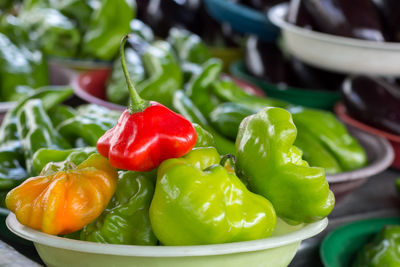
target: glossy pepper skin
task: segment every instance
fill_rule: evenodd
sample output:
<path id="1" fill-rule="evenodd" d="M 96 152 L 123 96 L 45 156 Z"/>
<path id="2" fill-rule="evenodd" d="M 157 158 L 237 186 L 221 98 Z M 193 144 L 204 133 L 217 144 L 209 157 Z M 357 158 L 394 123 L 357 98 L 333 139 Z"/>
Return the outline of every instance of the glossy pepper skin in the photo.
<path id="1" fill-rule="evenodd" d="M 276 218 L 274 209 L 270 202 L 261 196 L 251 193 L 237 177 L 220 165 L 220 157 L 215 148 L 197 148 L 182 158 L 165 160 L 158 168 L 156 190 L 150 208 L 150 218 L 154 233 L 163 245 L 198 245 L 222 243 L 252 240 L 268 237 L 275 228 Z"/>
<path id="2" fill-rule="evenodd" d="M 18 185 L 26 179 L 28 175 L 24 167 L 25 163 L 23 154 L 21 151 L 21 145 L 19 141 L 9 141 L 0 145 L 0 192 L 9 190 Z"/>
<path id="3" fill-rule="evenodd" d="M 47 112 L 52 123 L 54 127 L 56 127 L 60 124 L 66 120 L 67 120 L 76 116 L 76 110 L 73 108 L 69 106 L 63 105 L 58 105 L 51 109 Z"/>
<path id="4" fill-rule="evenodd" d="M 130 32 L 129 23 L 134 17 L 136 11 L 135 2 L 131 0 L 99 0 L 100 7 L 93 12 L 89 21 L 89 26 L 83 37 L 81 56 L 87 58 L 94 58 L 102 60 L 112 60 L 117 54 L 121 36 L 122 36 Z"/>
<path id="5" fill-rule="evenodd" d="M 80 235 L 81 240 L 103 243 L 133 245 L 157 245 L 157 240 L 152 230 L 149 217 L 149 208 L 154 192 L 154 181 L 156 177 L 156 172 L 143 172 L 121 171 L 119 174 L 119 178 L 116 191 L 106 210 L 95 220 L 83 228 Z"/>
<path id="6" fill-rule="evenodd" d="M 103 212 L 115 191 L 117 185 L 118 175 L 116 169 L 111 166 L 107 159 L 97 154 L 95 154 L 75 168 L 67 163 L 64 170 L 58 170 L 52 166 L 46 166 L 41 176 L 33 177 L 27 180 L 19 186 L 10 191 L 6 198 L 6 204 L 9 209 L 16 214 L 18 221 L 22 224 L 49 234 L 55 235 L 72 233 L 79 230 L 99 216 Z"/>
<path id="7" fill-rule="evenodd" d="M 131 81 L 126 67 L 126 63 L 124 53 L 124 45 L 129 36 L 125 36 L 122 41 L 121 46 L 121 60 L 124 72 L 131 98 L 131 105 L 129 109 L 125 110 L 119 119 L 117 125 L 110 129 L 98 140 L 97 145 L 98 152 L 104 156 L 109 158 L 111 164 L 117 168 L 121 169 L 139 171 L 149 171 L 157 167 L 163 161 L 170 158 L 181 157 L 190 151 L 196 143 L 196 133 L 194 128 L 191 123 L 182 116 L 173 112 L 166 107 L 156 102 L 150 102 L 142 100 L 135 90 Z"/>
<path id="8" fill-rule="evenodd" d="M 41 148 L 48 148 L 63 149 L 70 148 L 70 146 L 64 138 L 60 136 L 58 132 L 56 132 L 49 118 L 44 109 L 42 100 L 38 99 L 32 99 L 27 102 L 17 115 L 18 119 L 17 125 L 18 133 L 20 138 L 26 161 L 26 167 L 29 173 L 33 173 L 32 159 L 33 153 L 34 153 Z"/>
<path id="9" fill-rule="evenodd" d="M 367 243 L 358 253 L 356 259 L 351 266 L 354 267 L 380 267 L 382 266 L 391 267 L 400 266 L 400 254 L 399 250 L 400 242 L 400 225 L 387 225 L 380 230 L 376 235 L 371 242 Z"/>
<path id="10" fill-rule="evenodd" d="M 344 171 L 356 169 L 365 166 L 367 162 L 367 157 L 364 150 L 355 138 L 350 135 L 344 126 L 332 113 L 325 111 L 303 108 L 292 108 L 291 111 L 293 116 L 293 120 L 299 132 L 306 132 L 313 136 L 315 140 L 323 145 L 328 150 L 329 150 L 336 159 L 341 167 Z"/>
<path id="11" fill-rule="evenodd" d="M 57 162 L 66 161 L 71 162 L 76 165 L 78 165 L 87 159 L 91 155 L 97 152 L 96 147 L 85 147 L 81 148 L 78 148 L 63 150 L 47 148 L 42 148 L 36 151 L 32 156 L 33 172 L 34 175 L 38 175 L 41 171 L 48 163 L 53 162 Z"/>
<path id="12" fill-rule="evenodd" d="M 267 198 L 275 208 L 277 215 L 289 223 L 294 224 L 314 222 L 327 216 L 333 210 L 335 199 L 325 178 L 325 174 L 323 168 L 310 167 L 306 161 L 302 160 L 302 153 L 297 147 L 293 146 L 297 133 L 296 127 L 289 112 L 280 108 L 265 108 L 258 113 L 243 120 L 240 126 L 236 142 L 236 170 L 239 176 L 248 182 L 250 190 Z"/>
<path id="13" fill-rule="evenodd" d="M 178 111 L 181 114 L 187 119 L 193 123 L 197 123 L 199 125 L 207 131 L 212 135 L 215 141 L 215 146 L 220 154 L 235 154 L 235 146 L 233 142 L 220 134 L 210 125 L 208 121 L 201 112 L 195 105 L 188 96 L 186 96 L 184 92 L 180 90 L 175 92 L 173 100 L 173 105 L 174 109 Z"/>
<path id="14" fill-rule="evenodd" d="M 199 125 L 195 123 L 192 123 L 192 124 L 195 129 L 197 137 L 197 141 L 196 142 L 195 147 L 216 147 L 216 144 L 213 135 Z"/>

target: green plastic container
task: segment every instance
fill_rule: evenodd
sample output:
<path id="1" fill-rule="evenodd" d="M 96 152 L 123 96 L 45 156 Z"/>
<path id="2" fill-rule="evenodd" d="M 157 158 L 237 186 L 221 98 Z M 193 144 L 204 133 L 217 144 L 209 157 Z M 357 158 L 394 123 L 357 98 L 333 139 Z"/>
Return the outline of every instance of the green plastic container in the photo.
<path id="1" fill-rule="evenodd" d="M 319 90 L 302 89 L 298 88 L 290 87 L 283 88 L 275 84 L 270 83 L 265 81 L 250 74 L 246 70 L 243 61 L 237 61 L 231 65 L 230 70 L 233 76 L 237 77 L 241 79 L 254 84 L 261 88 L 268 96 L 279 99 L 287 101 L 291 103 L 308 107 L 329 110 L 333 110 L 334 105 L 339 101 L 340 97 L 340 92 L 336 92 Z"/>
<path id="2" fill-rule="evenodd" d="M 345 225 L 333 231 L 324 238 L 320 248 L 320 253 L 321 259 L 325 267 L 350 267 L 354 260 L 357 253 L 363 246 L 365 244 L 372 239 L 374 235 L 378 233 L 385 225 L 400 225 L 400 218 L 396 217 L 397 218 L 378 218 L 359 221 Z"/>

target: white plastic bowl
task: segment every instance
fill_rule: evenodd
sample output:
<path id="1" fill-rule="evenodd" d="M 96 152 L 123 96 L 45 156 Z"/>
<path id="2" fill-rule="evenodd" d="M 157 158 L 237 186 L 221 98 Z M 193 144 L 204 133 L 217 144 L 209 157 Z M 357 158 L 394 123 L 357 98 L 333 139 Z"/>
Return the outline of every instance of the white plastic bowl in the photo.
<path id="1" fill-rule="evenodd" d="M 290 226 L 280 220 L 272 237 L 251 241 L 212 245 L 192 246 L 143 246 L 102 244 L 68 239 L 46 234 L 21 225 L 17 220 L 14 214 L 10 213 L 6 221 L 7 227 L 15 234 L 33 242 L 40 256 L 47 266 L 94 266 L 98 267 L 105 266 L 186 266 L 194 267 L 199 266 L 227 266 L 231 267 L 238 266 L 265 266 L 274 267 L 287 266 L 293 258 L 302 240 L 309 238 L 319 233 L 326 228 L 328 222 L 327 218 L 310 224 L 295 226 Z"/>
<path id="2" fill-rule="evenodd" d="M 332 71 L 347 73 L 365 74 L 386 75 L 400 75 L 400 43 L 382 42 L 376 42 L 338 36 L 317 32 L 294 25 L 286 21 L 286 16 L 290 4 L 284 3 L 271 8 L 268 13 L 269 19 L 276 25 L 281 28 L 284 43 L 289 52 L 301 60 L 313 66 Z"/>

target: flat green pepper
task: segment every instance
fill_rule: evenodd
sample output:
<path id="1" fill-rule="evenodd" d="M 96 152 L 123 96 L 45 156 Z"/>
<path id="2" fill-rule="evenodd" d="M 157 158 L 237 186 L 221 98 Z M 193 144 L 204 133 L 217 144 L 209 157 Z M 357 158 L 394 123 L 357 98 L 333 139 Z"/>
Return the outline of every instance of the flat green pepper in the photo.
<path id="1" fill-rule="evenodd" d="M 152 226 L 149 219 L 149 208 L 154 192 L 153 180 L 156 176 L 155 172 L 151 172 L 145 173 L 129 171 L 121 171 L 119 174 L 119 179 L 117 188 L 113 198 L 105 211 L 95 220 L 83 228 L 80 235 L 81 240 L 103 243 L 133 245 L 157 245 L 157 240 L 152 230 Z"/>
<path id="2" fill-rule="evenodd" d="M 126 83 L 121 63 L 119 59 L 114 62 L 113 69 L 111 76 L 108 82 L 106 90 L 107 98 L 111 102 L 123 105 L 127 105 L 129 102 L 129 92 Z M 130 48 L 125 48 L 125 55 L 127 66 L 128 71 L 132 81 L 136 84 L 144 80 L 145 78 L 145 70 L 143 65 L 139 54 L 134 50 Z"/>
<path id="3" fill-rule="evenodd" d="M 339 163 L 336 159 L 322 144 L 306 131 L 298 131 L 296 139 L 294 145 L 302 150 L 303 154 L 303 158 L 311 165 L 309 166 L 317 167 L 321 167 L 325 169 L 325 174 L 332 174 L 342 172 L 342 169 Z"/>
<path id="4" fill-rule="evenodd" d="M 31 99 L 26 103 L 18 113 L 17 118 L 17 124 L 18 134 L 20 138 L 26 161 L 26 166 L 29 173 L 33 173 L 32 155 L 41 148 L 50 148 L 61 149 L 70 148 L 69 144 L 55 131 L 50 119 L 46 113 L 41 100 L 39 99 Z"/>
<path id="5" fill-rule="evenodd" d="M 146 47 L 145 51 L 142 56 L 142 61 L 147 73 L 150 77 L 136 85 L 137 89 L 141 97 L 145 99 L 156 101 L 168 107 L 172 107 L 172 98 L 175 91 L 182 87 L 183 83 L 183 75 L 178 63 L 173 53 L 171 46 L 166 41 L 157 41 Z"/>
<path id="6" fill-rule="evenodd" d="M 221 60 L 212 58 L 202 65 L 202 70 L 199 74 L 192 77 L 188 84 L 186 92 L 188 96 L 199 109 L 202 113 L 204 117 L 208 118 L 209 114 L 215 107 L 219 103 L 217 99 L 211 94 L 210 89 L 211 84 L 215 82 L 219 77 L 222 70 L 223 64 Z"/>
<path id="7" fill-rule="evenodd" d="M 245 93 L 241 87 L 239 86 L 228 77 L 224 77 L 220 79 L 212 84 L 213 92 L 216 95 L 224 102 L 232 102 L 244 105 L 251 109 L 257 110 L 257 111 L 263 108 L 268 107 L 279 107 L 286 108 L 288 105 L 288 103 L 284 101 L 271 98 L 259 97 Z"/>
<path id="8" fill-rule="evenodd" d="M 307 132 L 314 137 L 315 140 L 319 142 L 334 155 L 343 170 L 346 171 L 356 169 L 365 166 L 367 162 L 367 157 L 365 152 L 356 139 L 349 134 L 344 126 L 332 113 L 325 111 L 302 108 L 297 107 L 290 110 L 293 115 L 293 121 L 300 132 Z"/>
<path id="9" fill-rule="evenodd" d="M 13 188 L 18 185 L 27 178 L 27 174 L 24 168 L 24 159 L 23 154 L 20 150 L 20 141 L 9 141 L 0 145 L 0 191 L 7 191 Z"/>
<path id="10" fill-rule="evenodd" d="M 278 216 L 292 224 L 315 222 L 327 216 L 333 210 L 335 199 L 325 178 L 324 168 L 309 167 L 308 163 L 302 159 L 302 151 L 293 145 L 296 138 L 297 132 L 290 113 L 282 108 L 265 108 L 258 113 L 243 120 L 240 126 L 236 142 L 236 169 L 239 176 L 248 182 L 250 190 L 267 198 L 273 204 Z"/>
<path id="11" fill-rule="evenodd" d="M 367 243 L 358 253 L 357 257 L 352 266 L 355 267 L 395 267 L 400 266 L 400 253 L 399 249 L 400 245 L 400 225 L 387 225 L 381 229 L 371 242 Z"/>
<path id="12" fill-rule="evenodd" d="M 202 64 L 211 58 L 211 55 L 208 49 L 199 36 L 188 31 L 184 29 L 176 28 L 171 28 L 167 40 L 173 47 L 179 57 L 180 61 L 184 62 L 186 61 L 198 64 Z"/>
<path id="13" fill-rule="evenodd" d="M 150 218 L 154 233 L 163 245 L 200 245 L 252 240 L 268 237 L 274 230 L 276 222 L 276 217 L 274 209 L 270 202 L 261 196 L 251 193 L 235 175 L 220 165 L 220 157 L 215 148 L 196 148 L 182 158 L 165 160 L 158 168 L 156 188 L 150 208 Z"/>
<path id="14" fill-rule="evenodd" d="M 96 147 L 85 147 L 81 148 L 77 148 L 65 150 L 54 149 L 50 148 L 42 148 L 38 150 L 34 153 L 32 157 L 33 166 L 33 175 L 39 175 L 42 170 L 48 163 L 53 162 L 57 162 L 66 161 L 74 163 L 76 165 L 78 165 L 88 158 L 92 154 L 97 153 Z"/>
<path id="15" fill-rule="evenodd" d="M 121 38 L 130 31 L 129 23 L 134 18 L 136 10 L 135 2 L 131 0 L 98 0 L 99 7 L 94 10 L 88 23 L 88 27 L 83 38 L 81 56 L 85 58 L 93 58 L 103 60 L 112 60 L 117 54 Z"/>
<path id="16" fill-rule="evenodd" d="M 234 140 L 236 139 L 240 123 L 244 118 L 253 114 L 258 112 L 257 111 L 241 104 L 228 102 L 224 102 L 217 106 L 210 114 L 210 120 L 212 124 L 217 130 L 217 131 L 225 136 Z"/>
<path id="17" fill-rule="evenodd" d="M 173 105 L 174 109 L 178 111 L 181 114 L 187 119 L 193 123 L 197 123 L 198 124 L 207 131 L 213 136 L 215 141 L 215 145 L 220 154 L 235 154 L 235 147 L 234 143 L 221 135 L 212 128 L 209 124 L 207 120 L 198 109 L 191 100 L 191 99 L 186 96 L 183 91 L 179 90 L 175 92 L 173 99 Z"/>

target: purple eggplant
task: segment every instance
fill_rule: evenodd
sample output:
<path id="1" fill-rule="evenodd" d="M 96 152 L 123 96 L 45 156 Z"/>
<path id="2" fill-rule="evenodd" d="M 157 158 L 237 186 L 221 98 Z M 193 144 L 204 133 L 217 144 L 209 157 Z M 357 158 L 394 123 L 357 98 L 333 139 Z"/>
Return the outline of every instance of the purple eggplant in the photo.
<path id="1" fill-rule="evenodd" d="M 305 7 L 305 2 L 301 0 L 292 0 L 290 3 L 289 10 L 287 16 L 287 21 L 298 26 L 305 28 L 307 28 L 311 30 L 315 28 L 315 26 L 313 26 L 312 18 L 310 14 L 306 8 Z"/>
<path id="2" fill-rule="evenodd" d="M 379 14 L 378 10 L 371 0 L 303 0 L 305 7 L 312 18 L 312 20 L 315 25 L 315 30 L 330 34 L 367 40 L 376 41 L 385 41 Z"/>
<path id="3" fill-rule="evenodd" d="M 386 35 L 389 36 L 389 41 L 400 42 L 400 0 L 372 0 L 379 10 L 380 11 L 385 30 L 386 30 Z"/>
<path id="4" fill-rule="evenodd" d="M 287 1 L 285 0 L 242 0 L 241 3 L 248 6 L 260 11 L 265 11 L 269 9 L 271 7 L 280 3 L 285 2 Z"/>
<path id="5" fill-rule="evenodd" d="M 393 84 L 381 78 L 375 78 L 363 76 L 355 76 L 346 79 L 342 86 L 343 100 L 347 110 L 350 116 L 367 124 L 382 130 L 398 135 L 400 135 L 400 87 Z"/>

